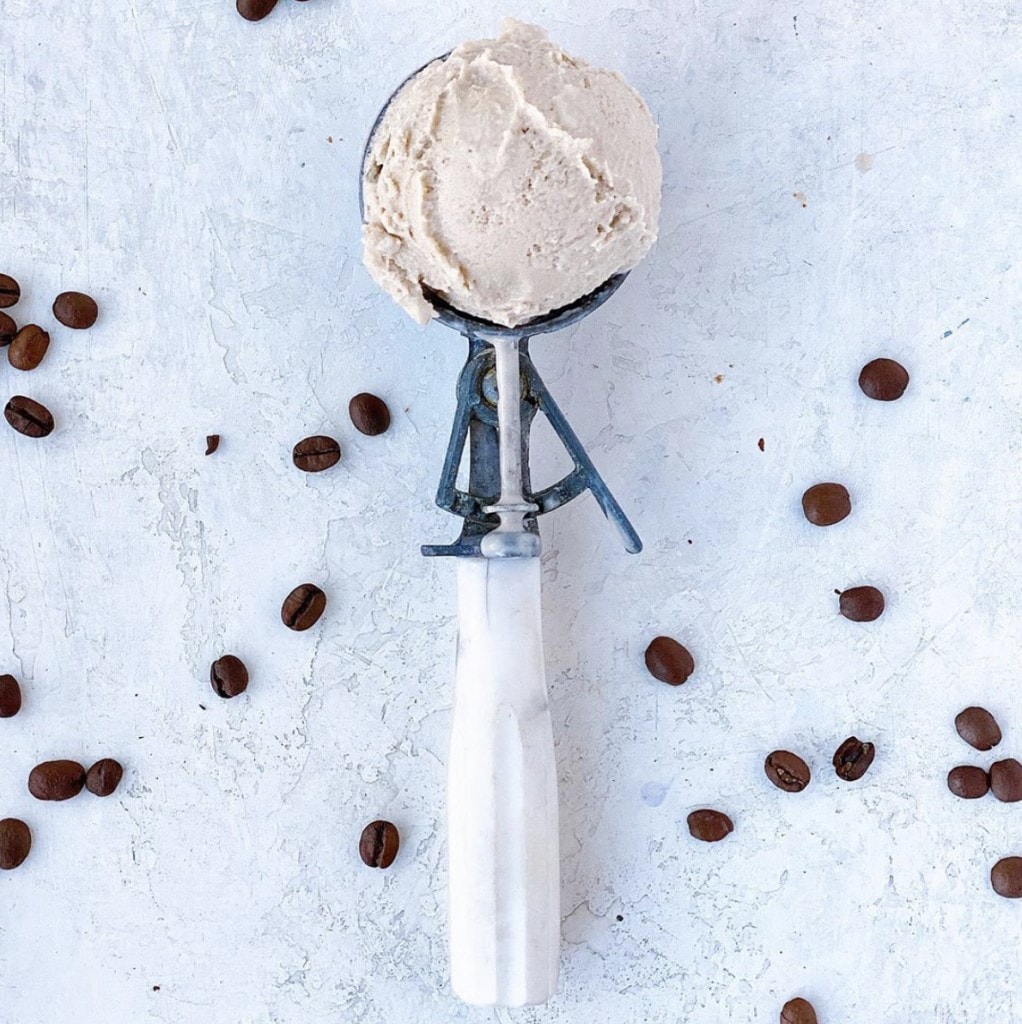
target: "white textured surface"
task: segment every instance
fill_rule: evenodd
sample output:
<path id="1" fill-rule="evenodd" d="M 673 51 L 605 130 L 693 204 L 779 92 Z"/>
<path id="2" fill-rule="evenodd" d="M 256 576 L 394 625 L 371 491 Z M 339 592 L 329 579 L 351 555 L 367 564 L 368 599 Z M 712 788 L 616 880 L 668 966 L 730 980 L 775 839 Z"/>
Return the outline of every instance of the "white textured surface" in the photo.
<path id="1" fill-rule="evenodd" d="M 1018 806 L 954 801 L 943 787 L 946 768 L 969 757 L 950 721 L 964 703 L 985 702 L 1002 720 L 1007 754 L 1022 750 L 1019 428 L 1019 13 L 1009 5 L 690 3 L 589 0 L 583 4 L 287 1 L 263 24 L 241 23 L 228 0 L 61 4 L 0 0 L 0 261 L 27 291 L 17 315 L 42 318 L 62 287 L 96 293 L 104 316 L 87 334 L 56 330 L 48 361 L 27 379 L 3 367 L 6 391 L 25 390 L 54 408 L 59 432 L 37 444 L 0 429 L 0 658 L 27 686 L 22 716 L 1 724 L 0 809 L 28 818 L 37 838 L 31 862 L 0 878 L 0 1015 L 16 1024 L 251 1024 L 336 1021 L 771 1022 L 789 994 L 808 994 L 827 1021 L 999 1023 L 1017 1018 L 1019 907 L 989 892 L 989 864 L 1022 844 Z M 439 327 L 421 333 L 373 286 L 359 264 L 356 185 L 362 140 L 378 106 L 407 71 L 462 39 L 494 30 L 503 12 L 541 23 L 570 51 L 624 71 L 661 121 L 667 186 L 661 243 L 615 298 L 583 326 L 534 346 L 541 370 L 646 538 L 644 555 L 627 558 L 588 500 L 545 523 L 548 666 L 560 771 L 564 937 L 562 993 L 543 1010 L 490 1014 L 459 1006 L 445 990 L 443 789 L 454 636 L 453 567 L 418 557 L 419 542 L 453 537 L 454 522 L 431 506 L 463 348 Z M 42 756 L 121 756 L 129 771 L 117 798 L 36 806 L 23 789 L 28 768 Z M 645 641 L 662 630 L 689 644 L 700 667 L 680 691 L 651 682 L 641 664 Z M 864 400 L 853 383 L 862 361 L 881 352 L 901 358 L 914 374 L 910 394 L 890 408 Z M 797 506 L 804 486 L 823 477 L 846 481 L 857 503 L 853 518 L 825 532 L 806 525 Z M 283 595 L 305 578 L 324 581 L 331 605 L 313 633 L 289 634 L 276 618 Z M 819 772 L 801 797 L 771 790 L 759 770 L 764 752 L 781 744 L 799 749 Z M 390 872 L 370 872 L 356 858 L 357 833 L 376 815 L 400 825 L 404 847 Z M 832 589 L 868 579 L 889 590 L 888 615 L 866 627 L 838 619 Z M 294 440 L 322 429 L 340 437 L 345 461 L 322 477 L 302 477 L 288 462 Z M 852 731 L 879 744 L 876 764 L 863 783 L 840 786 L 825 768 L 836 744 Z M 364 387 L 385 395 L 396 414 L 391 434 L 363 439 L 346 423 L 346 400 Z M 227 704 L 208 689 L 208 661 L 230 648 L 252 667 L 250 695 Z M 696 845 L 685 833 L 685 813 L 703 803 L 728 809 L 737 831 L 720 846 Z M 205 433 L 224 434 L 217 456 L 202 457 Z"/>

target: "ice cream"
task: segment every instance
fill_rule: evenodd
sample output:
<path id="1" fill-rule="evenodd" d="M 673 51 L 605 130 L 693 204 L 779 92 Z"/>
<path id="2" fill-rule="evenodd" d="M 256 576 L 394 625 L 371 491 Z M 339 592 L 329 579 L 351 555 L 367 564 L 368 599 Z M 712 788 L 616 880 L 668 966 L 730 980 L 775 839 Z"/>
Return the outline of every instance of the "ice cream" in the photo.
<path id="1" fill-rule="evenodd" d="M 554 46 L 541 29 L 507 19 L 498 39 L 466 42 L 410 79 L 392 100 L 370 144 L 364 168 L 364 261 L 375 279 L 417 322 L 426 323 L 434 314 L 430 290 L 459 311 L 511 327 L 575 302 L 617 273 L 635 267 L 656 240 L 662 171 L 656 147 L 657 129 L 643 100 L 618 73 L 589 65 Z"/>

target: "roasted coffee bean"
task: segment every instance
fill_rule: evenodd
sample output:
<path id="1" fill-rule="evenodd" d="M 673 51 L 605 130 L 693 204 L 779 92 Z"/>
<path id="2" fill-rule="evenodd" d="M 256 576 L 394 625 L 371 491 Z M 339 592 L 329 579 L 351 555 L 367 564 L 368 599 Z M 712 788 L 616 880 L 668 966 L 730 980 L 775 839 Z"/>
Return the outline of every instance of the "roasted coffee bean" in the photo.
<path id="1" fill-rule="evenodd" d="M 993 716 L 988 710 L 977 706 L 971 706 L 960 712 L 955 719 L 955 727 L 962 739 L 978 750 L 987 751 L 999 744 L 1002 738 L 1001 730 Z"/>
<path id="2" fill-rule="evenodd" d="M 780 1016 L 780 1024 L 818 1024 L 817 1015 L 811 1003 L 801 997 L 797 997 L 785 1003 Z"/>
<path id="3" fill-rule="evenodd" d="M 990 788 L 990 779 L 988 773 L 983 769 L 976 766 L 962 765 L 954 767 L 947 775 L 947 784 L 950 791 L 955 795 L 964 799 L 976 799 L 985 796 Z"/>
<path id="4" fill-rule="evenodd" d="M 52 801 L 61 801 L 69 799 L 79 794 L 85 783 L 86 772 L 82 765 L 72 760 L 54 760 L 38 764 L 30 773 L 28 783 L 29 792 L 39 800 Z"/>
<path id="5" fill-rule="evenodd" d="M 838 777 L 846 781 L 857 781 L 863 777 L 873 762 L 875 755 L 875 748 L 873 743 L 863 742 L 853 736 L 845 740 L 837 749 L 833 757 L 833 763 Z"/>
<path id="6" fill-rule="evenodd" d="M 20 711 L 22 704 L 22 698 L 20 686 L 16 678 L 9 674 L 2 674 L 0 678 L 0 718 L 9 718 L 14 716 Z"/>
<path id="7" fill-rule="evenodd" d="M 117 788 L 123 776 L 123 768 L 117 760 L 110 758 L 104 758 L 93 764 L 89 769 L 86 776 L 85 786 L 93 794 L 100 797 L 110 796 Z"/>
<path id="8" fill-rule="evenodd" d="M 1002 897 L 1015 899 L 1022 897 L 1022 857 L 1014 856 L 1000 859 L 991 870 L 991 883 L 995 892 Z"/>
<path id="9" fill-rule="evenodd" d="M 340 459 L 340 448 L 337 441 L 327 436 L 318 435 L 306 438 L 296 444 L 293 451 L 293 462 L 300 469 L 307 472 L 318 472 L 328 469 L 337 464 Z"/>
<path id="10" fill-rule="evenodd" d="M 909 382 L 909 374 L 903 366 L 895 361 L 887 358 L 878 358 L 866 364 L 862 369 L 859 376 L 859 387 L 869 398 L 880 401 L 893 401 L 899 399 L 905 391 Z"/>
<path id="11" fill-rule="evenodd" d="M 814 485 L 804 492 L 802 504 L 805 517 L 811 524 L 822 527 L 833 525 L 845 519 L 851 513 L 851 502 L 849 492 L 842 484 L 828 482 Z"/>
<path id="12" fill-rule="evenodd" d="M 366 435 L 373 436 L 384 433 L 390 427 L 391 417 L 388 407 L 382 399 L 370 393 L 359 393 L 349 401 L 349 415 L 353 424 L 357 430 Z"/>
<path id="13" fill-rule="evenodd" d="M 325 609 L 326 599 L 324 592 L 314 584 L 306 583 L 295 588 L 286 598 L 281 609 L 281 619 L 288 628 L 297 631 L 307 630 L 317 622 Z"/>
<path id="14" fill-rule="evenodd" d="M 879 618 L 885 608 L 885 599 L 883 593 L 878 589 L 872 586 L 858 586 L 841 592 L 839 598 L 839 606 L 840 614 L 851 621 L 860 622 L 869 622 Z"/>
<path id="15" fill-rule="evenodd" d="M 1008 758 L 994 763 L 990 769 L 990 788 L 996 798 L 1003 802 L 1017 802 L 1022 800 L 1022 764 L 1014 758 Z"/>
<path id="16" fill-rule="evenodd" d="M 277 0 L 236 0 L 236 8 L 239 14 L 248 21 L 258 21 L 268 16 L 276 5 Z"/>
<path id="17" fill-rule="evenodd" d="M 217 451 L 220 443 L 220 434 L 206 435 L 206 448 L 205 455 L 208 456 Z"/>
<path id="18" fill-rule="evenodd" d="M 18 331 L 16 323 L 12 317 L 5 313 L 0 312 L 0 347 L 5 347 L 10 344 Z"/>
<path id="19" fill-rule="evenodd" d="M 796 793 L 802 791 L 809 784 L 811 777 L 810 770 L 805 761 L 793 753 L 783 750 L 775 750 L 767 756 L 764 766 L 765 773 L 770 781 L 779 788 L 787 792 Z"/>
<path id="20" fill-rule="evenodd" d="M 672 637 L 658 636 L 650 643 L 645 652 L 645 664 L 650 673 L 657 679 L 676 686 L 685 683 L 694 671 L 694 660 L 689 651 Z"/>
<path id="21" fill-rule="evenodd" d="M 21 293 L 20 284 L 13 278 L 4 274 L 0 274 L 0 308 L 7 308 L 14 305 L 19 301 Z"/>
<path id="22" fill-rule="evenodd" d="M 4 414 L 7 421 L 14 429 L 25 436 L 35 438 L 41 438 L 50 434 L 54 428 L 54 421 L 51 413 L 41 404 L 29 398 L 22 396 L 13 396 L 8 402 L 4 410 Z"/>
<path id="23" fill-rule="evenodd" d="M 385 820 L 375 820 L 365 827 L 360 838 L 359 849 L 360 857 L 367 866 L 387 869 L 393 862 L 399 849 L 399 834 L 395 825 Z"/>
<path id="24" fill-rule="evenodd" d="M 30 852 L 32 839 L 29 827 L 22 820 L 11 818 L 0 819 L 0 870 L 10 870 L 16 868 L 24 862 Z"/>
<path id="25" fill-rule="evenodd" d="M 46 354 L 50 341 L 50 335 L 36 324 L 28 324 L 21 328 L 14 337 L 8 349 L 8 359 L 11 366 L 22 371 L 30 371 L 39 366 Z"/>
<path id="26" fill-rule="evenodd" d="M 730 818 L 724 813 L 711 809 L 700 809 L 692 812 L 687 816 L 687 822 L 690 833 L 696 839 L 707 842 L 716 842 L 722 840 L 733 831 L 733 824 Z"/>
<path id="27" fill-rule="evenodd" d="M 249 674 L 246 666 L 239 658 L 233 655 L 224 655 L 212 663 L 210 675 L 211 684 L 215 692 L 221 697 L 227 699 L 238 696 L 246 690 L 249 682 Z"/>
<path id="28" fill-rule="evenodd" d="M 98 308 L 94 299 L 90 296 L 80 292 L 70 291 L 59 294 L 53 303 L 52 311 L 56 319 L 63 325 L 73 329 L 86 329 L 91 327 L 96 321 L 98 317 Z"/>

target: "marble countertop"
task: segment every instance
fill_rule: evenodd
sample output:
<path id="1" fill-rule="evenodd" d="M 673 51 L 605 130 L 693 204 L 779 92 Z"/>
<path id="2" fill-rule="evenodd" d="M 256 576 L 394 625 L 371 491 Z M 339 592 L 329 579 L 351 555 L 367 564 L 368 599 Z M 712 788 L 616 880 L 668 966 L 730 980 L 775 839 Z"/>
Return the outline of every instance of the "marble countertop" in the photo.
<path id="1" fill-rule="evenodd" d="M 248 1024 L 432 1022 L 771 1024 L 790 995 L 810 997 L 825 1024 L 1002 1024 L 1022 1014 L 1017 985 L 1020 907 L 991 893 L 989 866 L 1022 847 L 1018 807 L 950 797 L 943 778 L 955 763 L 990 763 L 958 740 L 951 720 L 968 703 L 989 706 L 1005 730 L 999 756 L 1022 753 L 1018 666 L 1022 641 L 1018 203 L 1022 12 L 991 0 L 930 8 L 900 0 L 847 4 L 642 0 L 475 2 L 283 0 L 265 22 L 243 23 L 230 0 L 153 0 L 59 5 L 10 0 L 0 3 L 0 267 L 23 284 L 17 318 L 49 324 L 53 295 L 74 287 L 97 296 L 102 319 L 87 333 L 55 328 L 47 361 L 30 376 L 0 365 L 4 390 L 41 399 L 58 417 L 57 432 L 36 443 L 0 429 L 0 666 L 25 684 L 22 714 L 1 724 L 0 812 L 29 821 L 36 844 L 26 865 L 0 877 L 0 1017 L 12 1024 Z M 432 505 L 465 348 L 451 331 L 415 327 L 372 283 L 360 263 L 356 183 L 363 140 L 379 106 L 408 71 L 465 38 L 494 32 L 503 13 L 542 23 L 571 53 L 620 69 L 646 97 L 661 127 L 666 186 L 660 243 L 618 294 L 583 324 L 532 346 L 544 378 L 646 541 L 642 555 L 627 556 L 589 497 L 544 521 L 547 660 L 560 776 L 564 935 L 561 994 L 544 1008 L 485 1012 L 453 1001 L 446 984 L 444 778 L 455 638 L 453 566 L 420 557 L 419 544 L 453 539 L 458 524 Z M 119 757 L 127 773 L 116 797 L 36 804 L 24 784 L 39 759 Z M 650 679 L 641 654 L 654 634 L 673 634 L 693 651 L 698 669 L 678 690 Z M 866 400 L 855 385 L 860 365 L 877 354 L 899 358 L 913 375 L 907 396 L 890 406 Z M 801 518 L 799 496 L 821 478 L 846 483 L 856 508 L 841 526 L 819 531 Z M 278 622 L 282 597 L 308 579 L 328 591 L 327 615 L 310 633 L 290 633 Z M 358 832 L 377 816 L 398 824 L 404 844 L 392 869 L 374 873 L 357 859 Z M 760 765 L 775 746 L 800 751 L 816 778 L 798 797 L 771 788 Z M 290 464 L 293 443 L 320 431 L 339 438 L 344 458 L 332 472 L 306 477 Z M 860 784 L 839 783 L 828 766 L 835 746 L 851 733 L 877 743 L 876 763 Z M 839 618 L 834 591 L 860 582 L 884 588 L 889 609 L 872 625 Z M 253 680 L 245 697 L 221 702 L 208 687 L 209 661 L 228 650 L 247 660 Z M 361 437 L 347 419 L 348 398 L 365 389 L 385 397 L 395 417 L 388 435 Z M 736 832 L 718 846 L 693 842 L 684 820 L 699 805 L 727 810 Z M 536 429 L 535 478 L 545 484 L 565 465 L 548 432 Z M 222 447 L 206 459 L 205 434 L 217 432 Z"/>

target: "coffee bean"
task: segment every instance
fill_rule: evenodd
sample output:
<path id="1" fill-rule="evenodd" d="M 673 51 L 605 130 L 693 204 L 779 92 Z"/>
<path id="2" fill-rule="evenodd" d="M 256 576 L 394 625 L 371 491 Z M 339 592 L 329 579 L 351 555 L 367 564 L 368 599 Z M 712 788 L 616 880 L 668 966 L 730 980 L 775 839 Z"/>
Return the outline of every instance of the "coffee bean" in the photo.
<path id="1" fill-rule="evenodd" d="M 723 839 L 733 831 L 733 824 L 730 818 L 724 813 L 711 809 L 700 809 L 692 812 L 687 816 L 687 822 L 690 833 L 696 839 L 707 842 L 717 842 Z"/>
<path id="2" fill-rule="evenodd" d="M 975 799 L 983 797 L 989 791 L 990 781 L 988 773 L 983 769 L 976 766 L 962 765 L 954 767 L 947 775 L 947 784 L 950 791 L 955 795 L 964 799 Z"/>
<path id="3" fill-rule="evenodd" d="M 848 738 L 837 748 L 832 761 L 838 777 L 846 781 L 857 781 L 863 777 L 873 762 L 875 755 L 875 745 L 869 742 L 862 742 L 853 736 Z"/>
<path id="4" fill-rule="evenodd" d="M 672 637 L 658 636 L 650 643 L 645 652 L 645 663 L 648 670 L 655 678 L 675 686 L 685 683 L 694 671 L 694 660 L 689 651 Z"/>
<path id="5" fill-rule="evenodd" d="M 28 786 L 30 793 L 39 800 L 50 801 L 63 801 L 78 795 L 84 786 L 86 773 L 82 765 L 72 760 L 52 760 L 38 765 L 30 772 Z"/>
<path id="6" fill-rule="evenodd" d="M 1002 738 L 1001 730 L 992 714 L 986 709 L 976 706 L 971 706 L 960 712 L 955 719 L 955 727 L 962 739 L 978 750 L 987 751 L 999 744 Z"/>
<path id="7" fill-rule="evenodd" d="M 245 664 L 237 657 L 233 655 L 224 655 L 212 663 L 210 675 L 211 684 L 216 693 L 221 697 L 227 699 L 238 696 L 246 690 L 249 682 L 249 675 Z"/>
<path id="8" fill-rule="evenodd" d="M 873 621 L 881 615 L 885 608 L 885 599 L 883 593 L 878 589 L 872 586 L 859 586 L 840 592 L 839 603 L 840 614 L 851 621 L 860 622 L 868 622 Z"/>
<path id="9" fill-rule="evenodd" d="M 24 862 L 30 852 L 32 839 L 29 827 L 22 820 L 11 818 L 0 819 L 0 870 L 11 870 L 16 868 Z"/>
<path id="10" fill-rule="evenodd" d="M 236 8 L 239 14 L 248 21 L 258 21 L 268 16 L 276 5 L 277 0 L 236 0 Z"/>
<path id="11" fill-rule="evenodd" d="M 8 402 L 4 410 L 4 414 L 7 421 L 14 429 L 25 436 L 35 438 L 41 438 L 50 434 L 54 428 L 54 421 L 51 413 L 39 403 L 23 396 L 13 396 Z"/>
<path id="12" fill-rule="evenodd" d="M 1014 899 L 1022 897 L 1022 857 L 1014 856 L 1000 859 L 991 870 L 991 883 L 995 892 L 1002 897 Z"/>
<path id="13" fill-rule="evenodd" d="M 782 1009 L 780 1017 L 780 1024 L 818 1024 L 817 1015 L 811 1003 L 801 997 L 797 997 L 786 1002 Z"/>
<path id="14" fill-rule="evenodd" d="M 104 758 L 93 764 L 89 769 L 86 776 L 85 786 L 93 794 L 100 797 L 106 797 L 112 794 L 117 788 L 123 776 L 123 767 L 117 760 L 110 758 Z"/>
<path id="15" fill-rule="evenodd" d="M 92 327 L 98 317 L 98 308 L 94 299 L 90 296 L 80 292 L 70 291 L 59 294 L 53 303 L 52 311 L 56 319 L 63 325 L 73 329 L 86 329 Z"/>
<path id="16" fill-rule="evenodd" d="M 295 588 L 286 598 L 281 609 L 281 619 L 288 628 L 297 631 L 307 630 L 317 622 L 325 609 L 326 599 L 324 592 L 312 583 L 305 583 Z"/>
<path id="17" fill-rule="evenodd" d="M 293 462 L 300 469 L 307 472 L 318 472 L 328 469 L 337 464 L 340 459 L 340 448 L 337 441 L 327 436 L 318 435 L 306 438 L 296 444 L 293 451 Z"/>
<path id="18" fill-rule="evenodd" d="M 206 448 L 205 455 L 208 456 L 217 451 L 220 443 L 220 434 L 214 434 L 206 436 Z"/>
<path id="19" fill-rule="evenodd" d="M 0 274 L 0 308 L 7 308 L 14 305 L 19 301 L 21 293 L 20 284 L 13 278 L 4 274 Z"/>
<path id="20" fill-rule="evenodd" d="M 22 704 L 22 698 L 20 686 L 16 678 L 8 674 L 2 674 L 0 678 L 0 718 L 9 718 L 14 716 L 20 711 Z"/>
<path id="21" fill-rule="evenodd" d="M 14 337 L 8 349 L 8 359 L 11 366 L 22 371 L 30 371 L 39 366 L 46 354 L 50 341 L 50 335 L 38 326 L 34 324 L 28 324 L 21 328 Z"/>
<path id="22" fill-rule="evenodd" d="M 359 849 L 360 857 L 367 866 L 387 869 L 393 862 L 399 849 L 399 834 L 396 826 L 387 821 L 378 820 L 372 822 L 364 828 L 360 838 Z"/>
<path id="23" fill-rule="evenodd" d="M 893 401 L 899 399 L 905 391 L 909 382 L 909 374 L 903 366 L 895 361 L 887 358 L 878 358 L 866 364 L 862 369 L 859 376 L 859 387 L 869 398 L 880 401 Z"/>
<path id="24" fill-rule="evenodd" d="M 783 750 L 775 750 L 766 757 L 764 768 L 768 779 L 777 787 L 787 792 L 796 793 L 802 791 L 809 784 L 811 777 L 810 770 L 805 761 L 793 753 Z"/>
<path id="25" fill-rule="evenodd" d="M 5 313 L 0 312 L 0 347 L 5 347 L 10 344 L 17 333 L 18 329 L 16 323 L 12 317 Z"/>
<path id="26" fill-rule="evenodd" d="M 990 769 L 990 788 L 996 798 L 1003 802 L 1017 802 L 1022 800 L 1022 764 L 1014 758 L 1008 758 L 994 763 Z"/>
<path id="27" fill-rule="evenodd" d="M 814 485 L 805 492 L 802 499 L 803 512 L 807 520 L 814 525 L 823 527 L 833 525 L 845 519 L 851 513 L 851 502 L 848 490 L 841 484 L 828 482 Z"/>
<path id="28" fill-rule="evenodd" d="M 375 395 L 368 393 L 359 393 L 349 401 L 349 415 L 353 424 L 357 430 L 366 435 L 373 436 L 384 433 L 390 426 L 391 418 L 389 410 L 385 402 Z"/>

